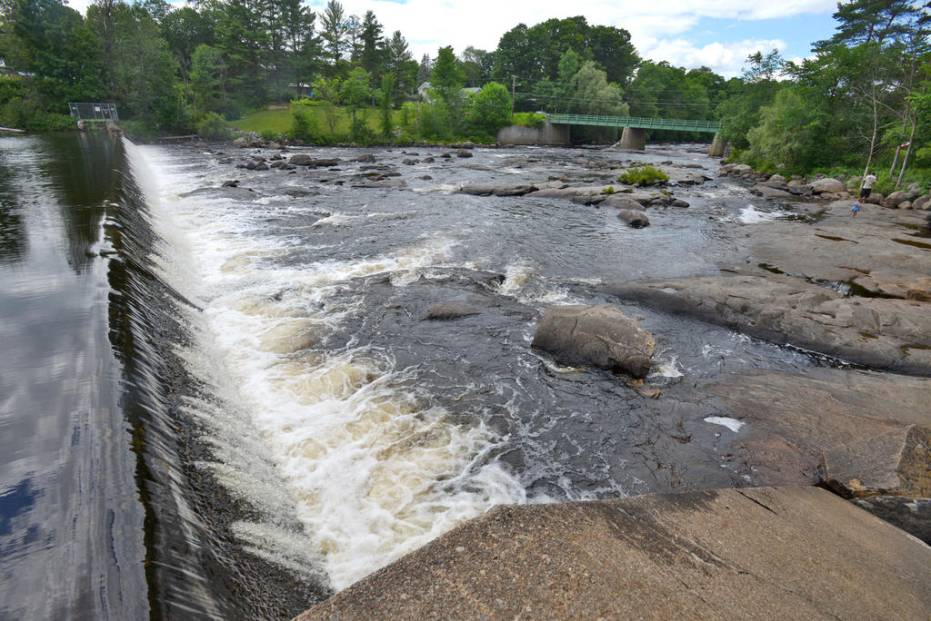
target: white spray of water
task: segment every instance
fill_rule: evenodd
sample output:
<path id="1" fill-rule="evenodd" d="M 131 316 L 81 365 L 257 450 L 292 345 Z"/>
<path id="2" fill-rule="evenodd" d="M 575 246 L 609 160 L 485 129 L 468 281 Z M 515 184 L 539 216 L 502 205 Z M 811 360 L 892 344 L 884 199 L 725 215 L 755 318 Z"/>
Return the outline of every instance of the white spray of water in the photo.
<path id="1" fill-rule="evenodd" d="M 235 524 L 233 531 L 251 552 L 296 571 L 312 574 L 320 566 L 338 590 L 494 505 L 527 501 L 518 481 L 487 456 L 497 443 L 493 433 L 479 422 L 469 425 L 453 422 L 448 413 L 414 388 L 408 371 L 396 368 L 389 353 L 359 347 L 330 351 L 320 345 L 330 331 L 361 309 L 351 300 L 334 296 L 350 279 L 387 272 L 398 287 L 449 257 L 451 243 L 434 239 L 378 258 L 297 264 L 280 260 L 297 246 L 296 239 L 261 234 L 261 210 L 237 208 L 230 200 L 178 195 L 203 182 L 162 151 L 127 144 L 133 174 L 147 198 L 153 226 L 163 240 L 153 259 L 162 277 L 203 310 L 181 309 L 196 341 L 179 352 L 193 375 L 206 387 L 210 398 L 187 400 L 185 411 L 202 424 L 216 460 L 208 466 L 223 486 L 264 513 L 264 520 Z"/>
<path id="2" fill-rule="evenodd" d="M 738 217 L 738 221 L 744 224 L 756 224 L 770 222 L 785 217 L 785 215 L 777 213 L 761 211 L 757 209 L 754 205 L 750 204 L 742 209 L 741 213 Z"/>

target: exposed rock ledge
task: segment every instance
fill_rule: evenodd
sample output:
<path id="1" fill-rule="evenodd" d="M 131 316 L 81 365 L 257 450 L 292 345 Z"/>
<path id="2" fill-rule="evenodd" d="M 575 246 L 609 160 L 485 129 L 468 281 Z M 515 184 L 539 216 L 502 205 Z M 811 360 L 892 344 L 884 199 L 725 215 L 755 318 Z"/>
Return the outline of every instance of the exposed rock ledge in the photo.
<path id="1" fill-rule="evenodd" d="M 911 300 L 847 297 L 831 289 L 786 276 L 733 275 L 656 282 L 609 285 L 607 291 L 628 301 L 638 301 L 660 310 L 688 315 L 744 332 L 752 336 L 782 344 L 789 344 L 871 367 L 924 375 L 931 375 L 931 314 L 927 305 Z"/>
<path id="2" fill-rule="evenodd" d="M 647 496 L 604 502 L 498 507 L 395 562 L 300 616 L 301 621 L 328 619 L 794 619 L 926 619 L 931 606 L 931 548 L 826 491 L 815 488 L 760 488 Z"/>

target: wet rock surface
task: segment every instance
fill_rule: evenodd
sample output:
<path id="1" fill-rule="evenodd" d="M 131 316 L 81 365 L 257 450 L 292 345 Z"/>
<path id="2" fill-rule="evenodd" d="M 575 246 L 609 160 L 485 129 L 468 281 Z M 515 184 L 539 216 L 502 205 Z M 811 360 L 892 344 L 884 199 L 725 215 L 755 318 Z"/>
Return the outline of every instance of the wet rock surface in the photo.
<path id="1" fill-rule="evenodd" d="M 606 290 L 622 299 L 640 302 L 662 311 L 682 314 L 729 327 L 762 339 L 792 345 L 863 365 L 920 374 L 931 374 L 931 317 L 922 303 L 904 300 L 851 298 L 829 288 L 811 284 L 803 280 L 775 275 L 736 275 L 608 286 Z"/>
<path id="2" fill-rule="evenodd" d="M 560 363 L 569 365 L 586 364 L 614 371 L 624 372 L 638 378 L 646 376 L 650 369 L 655 348 L 655 342 L 651 334 L 640 328 L 639 324 L 611 305 L 593 306 L 560 306 L 547 309 L 537 327 L 532 346 L 550 353 Z"/>

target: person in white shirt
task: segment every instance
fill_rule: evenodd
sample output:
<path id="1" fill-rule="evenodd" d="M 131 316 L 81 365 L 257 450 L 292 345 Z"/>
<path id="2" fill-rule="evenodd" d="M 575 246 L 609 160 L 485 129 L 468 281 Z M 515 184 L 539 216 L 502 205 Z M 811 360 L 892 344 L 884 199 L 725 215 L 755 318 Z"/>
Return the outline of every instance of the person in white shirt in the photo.
<path id="1" fill-rule="evenodd" d="M 863 179 L 860 192 L 860 199 L 864 200 L 870 196 L 873 186 L 877 179 L 875 175 L 874 175 L 868 171 L 866 175 Z"/>

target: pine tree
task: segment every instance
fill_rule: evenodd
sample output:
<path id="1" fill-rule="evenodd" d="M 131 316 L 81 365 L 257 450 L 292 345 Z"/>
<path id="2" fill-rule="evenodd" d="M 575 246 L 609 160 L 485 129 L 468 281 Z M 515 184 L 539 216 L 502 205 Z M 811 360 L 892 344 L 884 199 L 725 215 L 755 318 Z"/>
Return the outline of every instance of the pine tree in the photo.
<path id="1" fill-rule="evenodd" d="M 380 76 L 385 71 L 386 55 L 386 43 L 383 38 L 383 28 L 372 11 L 367 11 L 363 19 L 361 27 L 361 50 L 359 61 L 362 67 L 372 75 L 373 80 L 380 81 Z"/>
<path id="2" fill-rule="evenodd" d="M 343 57 L 347 47 L 346 37 L 347 31 L 345 12 L 341 3 L 336 0 L 330 0 L 324 11 L 321 22 L 321 36 L 325 53 L 331 65 L 335 68 Z"/>

